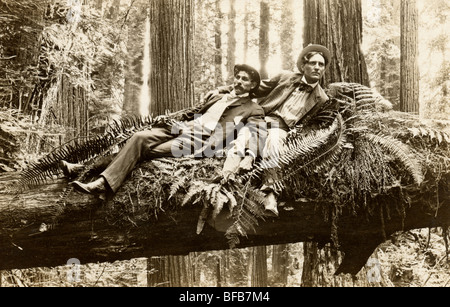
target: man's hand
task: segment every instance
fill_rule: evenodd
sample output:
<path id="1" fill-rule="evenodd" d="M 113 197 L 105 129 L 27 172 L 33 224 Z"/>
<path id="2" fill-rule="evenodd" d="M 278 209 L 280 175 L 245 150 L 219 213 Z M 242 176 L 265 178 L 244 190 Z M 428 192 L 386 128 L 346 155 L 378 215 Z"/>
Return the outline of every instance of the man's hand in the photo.
<path id="1" fill-rule="evenodd" d="M 219 94 L 219 90 L 217 89 L 214 90 L 212 90 L 206 93 L 203 99 L 203 102 L 207 102 L 210 98 Z"/>
<path id="2" fill-rule="evenodd" d="M 251 170 L 251 169 L 253 165 L 254 159 L 252 156 L 245 156 L 241 161 L 239 165 L 239 169 L 246 170 L 246 171 Z"/>

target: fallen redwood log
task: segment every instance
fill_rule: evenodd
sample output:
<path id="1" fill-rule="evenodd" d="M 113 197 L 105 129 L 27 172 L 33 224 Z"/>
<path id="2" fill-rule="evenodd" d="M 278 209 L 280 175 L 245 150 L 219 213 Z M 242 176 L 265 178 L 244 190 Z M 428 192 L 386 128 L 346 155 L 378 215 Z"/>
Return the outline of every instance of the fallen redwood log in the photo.
<path id="1" fill-rule="evenodd" d="M 261 175 L 272 161 L 262 160 L 257 162 L 253 170 L 238 177 L 240 181 L 221 185 L 215 181 L 222 164 L 219 158 L 192 159 L 186 158 L 160 159 L 140 164 L 118 192 L 104 201 L 72 192 L 66 195 L 67 181 L 59 179 L 48 184 L 25 189 L 14 195 L 9 188 L 44 182 L 50 176 L 58 175 L 58 160 L 93 163 L 111 149 L 125 142 L 136 129 L 151 129 L 158 121 L 125 121 L 102 136 L 97 136 L 73 147 L 60 148 L 24 172 L 20 180 L 16 174 L 0 176 L 0 269 L 64 265 L 69 259 L 76 258 L 83 263 L 165 255 L 185 254 L 195 251 L 312 241 L 331 244 L 345 254 L 337 273 L 357 273 L 364 265 L 376 247 L 395 232 L 428 227 L 447 227 L 450 223 L 450 136 L 448 126 L 421 122 L 417 116 L 391 110 L 389 104 L 370 89 L 359 84 L 334 84 L 335 90 L 321 112 L 303 126 L 296 127 L 289 134 L 285 151 L 280 154 L 279 176 L 273 187 L 280 189 L 279 217 L 270 217 L 262 210 Z"/>
<path id="2" fill-rule="evenodd" d="M 15 174 L 3 174 L 0 178 L 2 188 L 0 198 L 0 269 L 13 269 L 44 266 L 51 267 L 66 264 L 69 259 L 76 258 L 82 263 L 113 261 L 162 255 L 180 255 L 195 251 L 218 250 L 230 248 L 224 233 L 232 222 L 225 208 L 214 220 L 210 218 L 201 233 L 197 234 L 197 222 L 203 207 L 198 204 L 188 204 L 181 207 L 168 204 L 147 220 L 139 219 L 126 223 L 113 217 L 107 205 L 115 201 L 111 199 L 104 201 L 93 196 L 87 196 L 73 192 L 67 197 L 64 205 L 57 201 L 67 185 L 67 181 L 60 179 L 51 184 L 41 185 L 16 195 L 10 192 L 6 186 L 14 183 L 17 178 Z M 441 187 L 439 198 L 442 204 L 439 210 L 430 210 L 429 206 L 413 199 L 404 214 L 393 212 L 382 221 L 377 214 L 372 216 L 356 215 L 351 212 L 343 212 L 339 221 L 339 249 L 346 254 L 338 272 L 355 274 L 362 268 L 374 249 L 394 232 L 427 227 L 446 226 L 450 220 L 450 205 L 448 187 Z M 323 218 L 322 210 L 317 210 L 320 203 L 288 201 L 280 210 L 279 217 L 266 217 L 255 227 L 255 231 L 249 231 L 247 237 L 242 237 L 237 247 L 242 247 L 312 241 L 324 243 L 331 242 L 332 223 Z M 141 205 L 135 194 L 129 193 L 130 201 L 136 213 L 152 209 L 145 205 Z M 138 168 L 133 177 L 142 179 L 142 169 Z M 132 177 L 128 184 L 134 182 Z M 424 199 L 422 195 L 416 199 Z M 149 166 L 144 164 L 144 170 Z"/>

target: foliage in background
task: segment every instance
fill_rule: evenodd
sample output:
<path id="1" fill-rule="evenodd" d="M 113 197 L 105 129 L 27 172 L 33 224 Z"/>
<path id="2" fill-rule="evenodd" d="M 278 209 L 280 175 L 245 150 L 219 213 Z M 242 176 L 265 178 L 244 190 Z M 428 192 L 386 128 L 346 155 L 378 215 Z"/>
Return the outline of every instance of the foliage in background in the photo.
<path id="1" fill-rule="evenodd" d="M 422 47 L 419 52 L 419 61 L 421 77 L 420 79 L 421 83 L 420 92 L 421 110 L 424 118 L 433 118 L 450 121 L 450 106 L 449 102 L 450 98 L 450 63 L 449 59 L 450 53 L 450 35 L 448 30 L 448 26 L 450 19 L 450 3 L 444 0 L 432 1 L 434 2 L 423 1 L 421 9 L 419 13 L 420 19 L 419 37 L 421 40 L 420 46 Z"/>
<path id="2" fill-rule="evenodd" d="M 58 103 L 63 94 L 61 90 L 69 83 L 73 88 L 82 90 L 89 107 L 89 115 L 88 122 L 82 124 L 90 128 L 91 132 L 95 133 L 110 120 L 111 116 L 120 113 L 122 107 L 124 60 L 126 55 L 124 30 L 126 23 L 126 15 L 117 14 L 114 20 L 104 16 L 97 7 L 84 5 L 77 7 L 46 1 L 31 1 L 23 0 L 1 5 L 0 20 L 3 24 L 0 37 L 0 56 L 2 64 L 0 68 L 0 104 L 5 107 L 17 109 L 17 118 L 8 117 L 17 124 L 21 118 L 29 116 L 35 131 L 31 131 L 25 126 L 16 125 L 18 130 L 37 145 L 30 152 L 35 153 L 52 151 L 55 139 L 60 141 L 73 128 L 64 126 L 57 109 L 62 108 Z M 38 135 L 53 135 L 54 140 L 44 139 Z"/>
<path id="3" fill-rule="evenodd" d="M 450 8 L 448 1 L 440 0 L 436 1 L 417 1 L 419 12 L 419 57 L 418 61 L 420 73 L 420 118 L 432 118 L 447 121 L 450 117 L 449 97 L 450 75 L 450 68 L 448 57 L 450 50 L 448 27 Z M 365 11 L 363 19 L 364 23 L 363 46 L 368 67 L 371 83 L 385 98 L 393 103 L 395 109 L 399 106 L 400 87 L 400 0 L 368 0 L 363 2 Z"/>
<path id="4" fill-rule="evenodd" d="M 398 108 L 400 97 L 400 19 L 399 10 L 400 4 L 399 0 L 374 0 L 372 1 L 364 1 L 366 13 L 363 18 L 364 25 L 363 28 L 363 44 L 365 47 L 365 57 L 368 68 L 371 85 L 375 87 L 383 96 L 393 104 L 394 108 Z"/>
<path id="5" fill-rule="evenodd" d="M 25 0 L 19 1 L 0 1 L 0 107 L 21 108 L 30 97 L 35 84 L 39 79 L 39 68 L 38 61 L 40 46 L 40 34 L 44 26 L 44 11 L 47 1 L 41 0 L 37 1 Z"/>

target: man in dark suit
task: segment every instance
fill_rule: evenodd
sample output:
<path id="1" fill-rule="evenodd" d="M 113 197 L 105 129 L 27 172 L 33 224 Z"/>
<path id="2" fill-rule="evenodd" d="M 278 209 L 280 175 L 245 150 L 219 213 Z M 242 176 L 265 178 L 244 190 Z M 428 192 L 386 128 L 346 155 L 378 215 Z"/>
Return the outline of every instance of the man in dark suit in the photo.
<path id="1" fill-rule="evenodd" d="M 245 126 L 251 133 L 251 137 L 246 147 L 246 153 L 257 155 L 259 150 L 259 137 L 264 138 L 265 128 L 263 108 L 253 101 L 254 94 L 260 83 L 259 73 L 253 68 L 244 64 L 235 66 L 234 72 L 235 78 L 232 92 L 210 96 L 203 105 L 192 113 L 186 121 L 179 122 L 174 126 L 161 127 L 135 133 L 120 151 L 114 159 L 95 181 L 86 184 L 76 181 L 71 183 L 77 191 L 90 194 L 102 194 L 108 191 L 116 192 L 138 162 L 144 158 L 193 156 L 198 157 L 212 157 L 230 144 L 235 138 L 235 132 Z"/>

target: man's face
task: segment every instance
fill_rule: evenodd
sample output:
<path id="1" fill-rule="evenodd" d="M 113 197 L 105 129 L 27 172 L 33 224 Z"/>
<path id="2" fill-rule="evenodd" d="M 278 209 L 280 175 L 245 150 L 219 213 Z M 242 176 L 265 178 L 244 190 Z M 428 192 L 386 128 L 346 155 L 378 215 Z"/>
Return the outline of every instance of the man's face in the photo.
<path id="1" fill-rule="evenodd" d="M 252 81 L 251 78 L 247 72 L 243 71 L 239 71 L 235 76 L 234 81 L 234 87 L 236 95 L 241 95 L 249 92 L 257 85 L 256 82 Z"/>
<path id="2" fill-rule="evenodd" d="M 316 54 L 311 57 L 307 63 L 303 64 L 302 68 L 303 70 L 304 76 L 307 82 L 311 84 L 311 83 L 315 83 L 319 81 L 322 77 L 325 71 L 325 61 L 324 57 L 319 54 Z"/>

